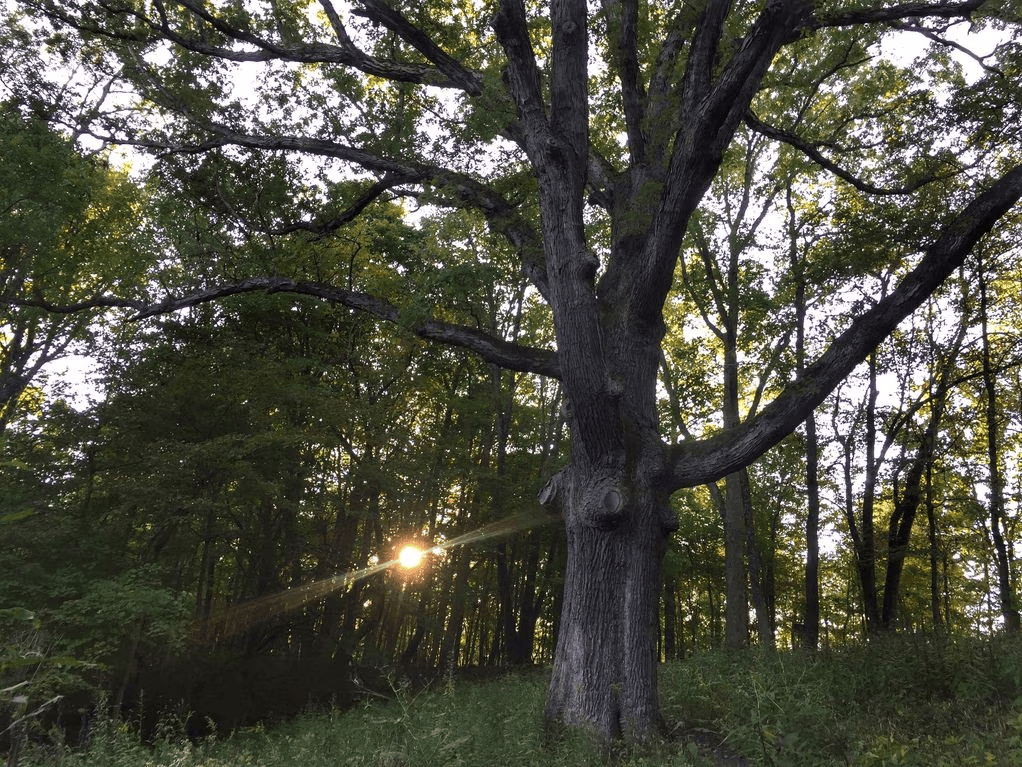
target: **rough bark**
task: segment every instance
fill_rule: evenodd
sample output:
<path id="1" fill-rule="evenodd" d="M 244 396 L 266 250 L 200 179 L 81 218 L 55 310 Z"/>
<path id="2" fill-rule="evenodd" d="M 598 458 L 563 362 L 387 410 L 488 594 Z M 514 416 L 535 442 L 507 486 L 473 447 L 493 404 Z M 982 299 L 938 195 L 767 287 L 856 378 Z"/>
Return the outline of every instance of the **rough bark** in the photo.
<path id="1" fill-rule="evenodd" d="M 629 487 L 621 497 L 618 483 L 595 477 L 587 481 L 568 481 L 564 489 L 568 551 L 562 612 L 552 677 L 545 712 L 547 722 L 588 729 L 600 737 L 628 736 L 642 739 L 652 737 L 660 731 L 657 685 L 656 619 L 660 590 L 660 566 L 666 543 L 665 498 L 643 488 Z M 593 561 L 602 563 L 600 567 L 591 567 Z"/>
<path id="2" fill-rule="evenodd" d="M 748 536 L 738 472 L 725 478 L 723 521 L 724 525 L 725 609 L 724 646 L 729 649 L 739 649 L 747 647 L 749 642 L 748 593 L 748 578 L 745 555 Z"/>

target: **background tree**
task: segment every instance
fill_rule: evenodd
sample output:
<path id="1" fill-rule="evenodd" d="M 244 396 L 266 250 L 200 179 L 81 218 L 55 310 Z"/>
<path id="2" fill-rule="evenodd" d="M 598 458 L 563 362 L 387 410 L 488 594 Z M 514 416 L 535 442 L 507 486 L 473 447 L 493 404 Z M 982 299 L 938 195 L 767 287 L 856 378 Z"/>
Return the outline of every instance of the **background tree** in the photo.
<path id="1" fill-rule="evenodd" d="M 145 261 L 128 257 L 147 250 L 150 242 L 139 204 L 146 193 L 121 173 L 112 171 L 100 157 L 83 157 L 68 139 L 52 131 L 43 120 L 22 115 L 8 104 L 0 119 L 0 297 L 43 296 L 60 303 L 73 303 L 112 291 L 130 293 L 134 281 L 143 270 Z M 98 330 L 93 324 L 96 313 L 55 315 L 36 307 L 1 304 L 0 309 L 0 434 L 20 410 L 30 406 L 30 393 L 47 365 L 86 347 Z"/>

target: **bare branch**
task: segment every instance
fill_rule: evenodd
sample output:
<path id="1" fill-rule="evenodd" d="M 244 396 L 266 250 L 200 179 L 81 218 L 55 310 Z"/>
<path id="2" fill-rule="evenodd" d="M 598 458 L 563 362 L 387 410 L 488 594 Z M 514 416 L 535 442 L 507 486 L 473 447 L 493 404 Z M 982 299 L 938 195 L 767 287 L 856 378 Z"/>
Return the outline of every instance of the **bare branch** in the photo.
<path id="1" fill-rule="evenodd" d="M 937 44 L 960 52 L 969 57 L 987 72 L 998 75 L 1003 78 L 1005 74 L 1001 69 L 989 65 L 985 62 L 991 55 L 981 56 L 963 45 L 954 41 L 942 37 L 934 31 L 915 23 L 892 23 L 891 26 L 896 29 L 916 33 Z"/>

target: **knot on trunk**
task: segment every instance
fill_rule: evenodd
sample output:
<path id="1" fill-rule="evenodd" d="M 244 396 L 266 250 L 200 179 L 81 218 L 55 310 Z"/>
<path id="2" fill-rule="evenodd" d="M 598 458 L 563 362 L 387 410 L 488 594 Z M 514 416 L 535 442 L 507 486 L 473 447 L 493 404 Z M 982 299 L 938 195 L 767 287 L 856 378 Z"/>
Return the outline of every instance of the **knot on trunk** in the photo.
<path id="1" fill-rule="evenodd" d="M 618 477 L 612 474 L 583 474 L 569 466 L 558 471 L 546 484 L 539 493 L 538 500 L 544 506 L 562 511 L 566 517 L 571 514 L 584 525 L 603 531 L 615 530 L 627 516 L 628 494 L 621 484 Z"/>
<path id="2" fill-rule="evenodd" d="M 619 526 L 626 516 L 626 502 L 625 491 L 618 483 L 614 477 L 598 478 L 595 482 L 588 484 L 584 491 L 582 507 L 585 522 L 601 531 L 607 531 L 615 529 Z"/>

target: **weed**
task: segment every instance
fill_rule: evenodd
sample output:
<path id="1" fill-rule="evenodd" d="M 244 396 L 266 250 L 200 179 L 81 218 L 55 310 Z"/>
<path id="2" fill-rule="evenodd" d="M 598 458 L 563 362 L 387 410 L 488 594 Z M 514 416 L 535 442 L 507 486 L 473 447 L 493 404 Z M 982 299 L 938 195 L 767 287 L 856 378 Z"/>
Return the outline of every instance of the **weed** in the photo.
<path id="1" fill-rule="evenodd" d="M 274 726 L 247 728 L 225 737 L 194 743 L 184 739 L 181 721 L 166 721 L 148 746 L 126 725 L 110 717 L 94 723 L 89 748 L 78 753 L 65 748 L 27 748 L 22 764 L 26 767 L 303 767 L 521 767 L 540 765 L 555 767 L 717 767 L 725 765 L 792 767 L 830 765 L 877 767 L 884 765 L 1022 765 L 1022 643 L 1008 639 L 956 639 L 904 637 L 884 638 L 864 646 L 823 653 L 714 652 L 664 666 L 660 678 L 662 705 L 671 736 L 659 743 L 603 747 L 578 733 L 566 733 L 552 742 L 545 741 L 540 718 L 547 680 L 546 673 L 512 673 L 487 681 L 460 681 L 445 676 L 434 688 L 415 691 L 405 679 L 392 674 L 388 699 L 375 698 L 343 712 L 308 713 Z"/>

